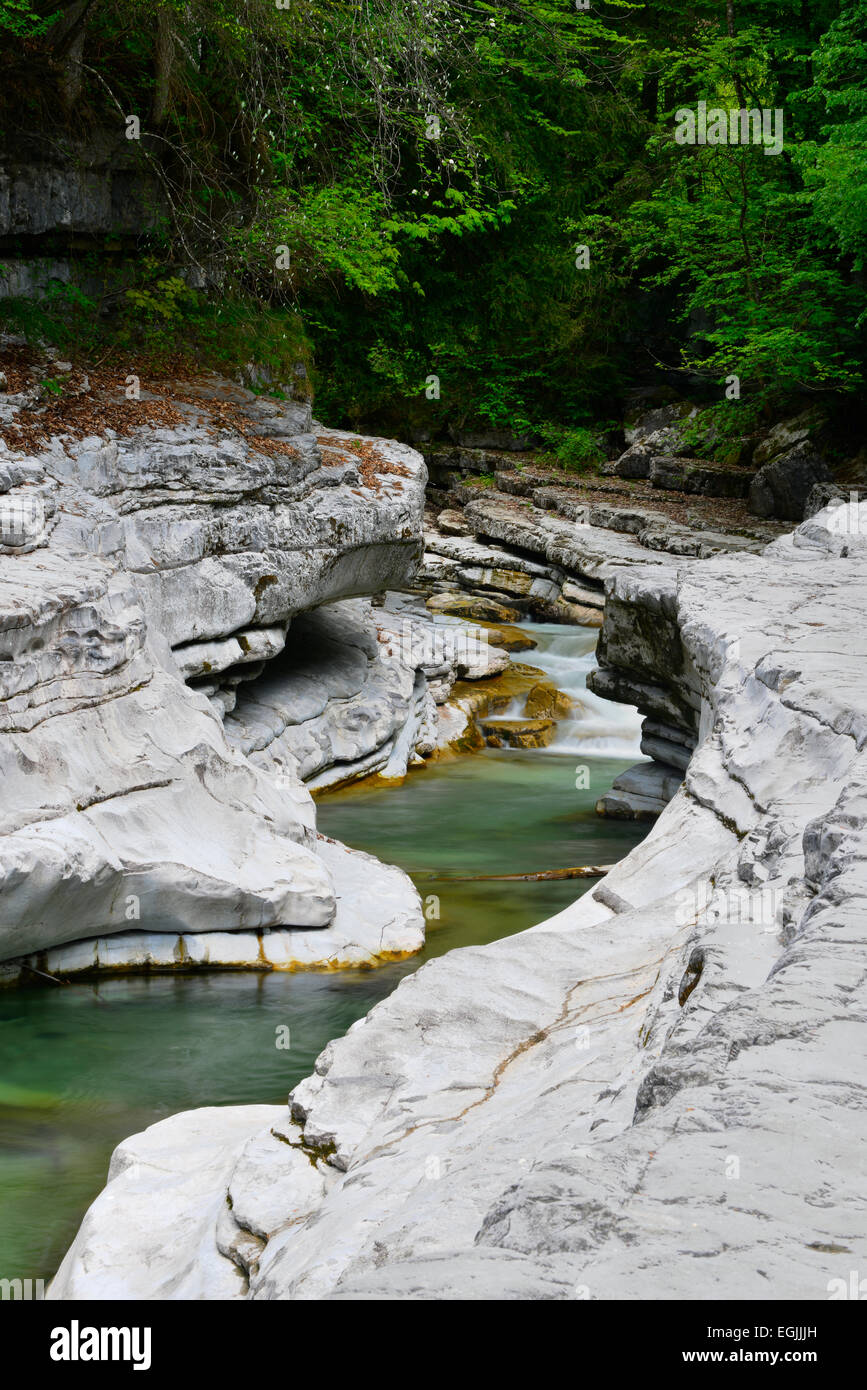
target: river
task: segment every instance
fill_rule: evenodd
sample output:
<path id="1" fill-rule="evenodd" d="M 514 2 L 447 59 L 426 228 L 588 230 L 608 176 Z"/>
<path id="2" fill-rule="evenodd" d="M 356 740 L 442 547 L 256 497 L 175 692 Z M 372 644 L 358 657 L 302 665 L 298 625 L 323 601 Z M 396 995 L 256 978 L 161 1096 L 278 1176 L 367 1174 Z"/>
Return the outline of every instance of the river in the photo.
<path id="1" fill-rule="evenodd" d="M 112 977 L 93 983 L 24 988 L 0 994 L 0 1278 L 51 1277 L 91 1201 L 103 1185 L 111 1151 L 121 1139 L 176 1111 L 207 1105 L 281 1103 L 330 1039 L 340 1035 L 424 961 L 459 946 L 489 942 L 545 920 L 593 886 L 589 880 L 522 882 L 473 880 L 471 875 L 531 872 L 571 865 L 611 863 L 629 852 L 647 827 L 601 819 L 593 811 L 597 798 L 638 755 L 638 715 L 586 692 L 585 677 L 594 664 L 595 630 L 527 624 L 539 647 L 519 658 L 543 669 L 558 686 L 581 702 L 573 718 L 559 724 L 555 743 L 543 750 L 492 750 L 427 766 L 396 787 L 357 786 L 319 799 L 318 821 L 321 831 L 410 871 L 426 904 L 428 939 L 424 951 L 410 960 L 372 970 L 297 974 L 225 972 L 143 977 Z"/>

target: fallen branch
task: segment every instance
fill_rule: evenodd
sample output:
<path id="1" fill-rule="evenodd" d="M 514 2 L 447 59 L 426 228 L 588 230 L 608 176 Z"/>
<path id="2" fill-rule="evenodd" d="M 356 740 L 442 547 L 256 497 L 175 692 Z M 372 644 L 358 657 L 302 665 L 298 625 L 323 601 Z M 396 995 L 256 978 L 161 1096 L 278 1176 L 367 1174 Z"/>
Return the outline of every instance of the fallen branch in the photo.
<path id="1" fill-rule="evenodd" d="M 484 881 L 548 881 L 587 878 L 600 878 L 606 876 L 614 866 L 588 866 L 572 867 L 527 873 L 497 874 L 460 876 L 440 875 L 432 872 L 429 876 L 440 881 L 455 882 Z"/>
<path id="2" fill-rule="evenodd" d="M 22 962 L 23 968 L 30 971 L 36 975 L 59 985 L 70 986 L 72 982 L 58 977 L 45 971 L 40 970 L 26 962 Z M 101 998 L 95 985 L 92 986 L 95 999 L 101 1006 L 106 1007 L 108 1003 Z"/>
<path id="3" fill-rule="evenodd" d="M 63 985 L 67 985 L 71 982 L 63 980 L 54 975 L 36 968 L 26 962 L 23 962 L 23 968 L 30 971 L 35 974 L 54 983 Z"/>

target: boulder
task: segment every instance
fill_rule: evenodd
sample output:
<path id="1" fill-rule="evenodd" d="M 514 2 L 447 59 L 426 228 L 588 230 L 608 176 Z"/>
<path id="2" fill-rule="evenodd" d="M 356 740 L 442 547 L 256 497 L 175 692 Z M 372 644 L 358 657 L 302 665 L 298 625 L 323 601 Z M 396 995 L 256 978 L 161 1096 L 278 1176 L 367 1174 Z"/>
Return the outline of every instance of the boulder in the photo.
<path id="1" fill-rule="evenodd" d="M 524 712 L 527 718 L 551 718 L 557 720 L 565 718 L 573 711 L 574 704 L 571 698 L 549 682 L 540 682 L 533 686 L 527 695 Z"/>
<path id="2" fill-rule="evenodd" d="M 490 641 L 494 646 L 511 654 L 534 649 L 537 645 L 536 640 L 524 629 L 516 627 L 488 622 L 480 623 L 490 634 Z"/>
<path id="3" fill-rule="evenodd" d="M 549 718 L 528 718 L 519 720 L 489 719 L 480 721 L 480 728 L 487 745 L 494 748 L 515 748 L 524 749 L 546 747 L 552 742 L 556 732 L 556 722 Z"/>
<path id="4" fill-rule="evenodd" d="M 631 480 L 647 479 L 649 477 L 651 464 L 657 450 L 655 442 L 640 441 L 629 446 L 619 457 L 603 467 L 603 473 Z"/>
<path id="5" fill-rule="evenodd" d="M 618 776 L 612 784 L 612 788 L 599 799 L 595 808 L 598 814 L 618 819 L 637 820 L 655 820 L 675 795 L 682 783 L 682 773 L 680 769 L 654 761 L 637 764 Z"/>
<path id="6" fill-rule="evenodd" d="M 804 508 L 804 519 L 806 520 L 814 516 L 826 508 L 829 504 L 845 503 L 849 501 L 849 495 L 842 487 L 832 482 L 822 482 L 814 484 L 807 497 Z"/>
<path id="7" fill-rule="evenodd" d="M 726 498 L 746 498 L 749 494 L 751 476 L 749 472 L 702 459 L 655 455 L 651 462 L 649 474 L 651 486 L 658 489 L 673 490 L 702 496 Z"/>
<path id="8" fill-rule="evenodd" d="M 697 408 L 687 401 L 674 401 L 637 414 L 628 419 L 625 426 L 626 443 L 630 446 L 657 437 L 664 431 L 671 431 L 671 437 L 679 437 L 681 426 L 697 414 Z"/>
<path id="9" fill-rule="evenodd" d="M 542 510 L 555 511 L 558 515 L 583 524 L 588 524 L 590 507 L 577 491 L 563 486 L 534 488 L 531 494 L 534 505 Z"/>
<path id="10" fill-rule="evenodd" d="M 489 597 L 463 593 L 434 594 L 427 602 L 427 606 L 432 613 L 441 614 L 494 623 L 511 623 L 517 621 L 521 616 L 518 609 L 499 602 Z"/>
<path id="11" fill-rule="evenodd" d="M 2 983 L 32 983 L 34 971 L 66 979 L 119 972 L 156 973 L 221 969 L 292 972 L 311 969 L 366 968 L 403 959 L 418 952 L 425 943 L 425 924 L 420 898 L 411 881 L 401 870 L 320 836 L 315 843 L 316 854 L 328 870 L 337 905 L 331 923 L 325 927 L 270 927 L 258 931 L 206 929 L 196 933 L 146 929 L 123 931 L 52 947 L 0 964 Z"/>
<path id="12" fill-rule="evenodd" d="M 536 485 L 533 475 L 526 476 L 521 470 L 500 468 L 494 471 L 494 479 L 497 489 L 502 492 L 518 496 L 531 496 Z"/>
<path id="13" fill-rule="evenodd" d="M 469 529 L 462 512 L 446 509 L 439 512 L 437 519 L 437 527 L 445 536 L 465 536 L 469 534 Z"/>
<path id="14" fill-rule="evenodd" d="M 750 484 L 749 495 L 750 510 L 756 515 L 798 521 L 804 518 L 806 503 L 815 485 L 831 481 L 831 475 L 823 459 L 808 439 L 804 439 L 789 449 L 776 455 L 761 467 Z"/>
<path id="15" fill-rule="evenodd" d="M 648 530 L 671 527 L 671 520 L 664 514 L 647 508 L 625 506 L 608 503 L 596 503 L 589 507 L 587 519 L 588 524 L 628 534 L 639 535 Z"/>
<path id="16" fill-rule="evenodd" d="M 815 443 L 828 422 L 822 410 L 813 407 L 794 417 L 778 422 L 756 446 L 753 455 L 754 467 L 761 468 L 773 459 L 790 452 L 799 445 L 811 439 Z"/>

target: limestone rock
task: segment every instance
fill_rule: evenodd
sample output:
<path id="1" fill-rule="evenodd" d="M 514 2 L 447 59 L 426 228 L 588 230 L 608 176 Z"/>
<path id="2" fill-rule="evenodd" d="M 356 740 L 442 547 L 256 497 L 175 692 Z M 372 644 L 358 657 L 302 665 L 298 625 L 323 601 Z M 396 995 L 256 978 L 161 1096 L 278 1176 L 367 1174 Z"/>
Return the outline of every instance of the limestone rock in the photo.
<path id="1" fill-rule="evenodd" d="M 191 933 L 151 930 L 128 930 L 101 937 L 84 939 L 1 963 L 2 983 L 32 982 L 34 971 L 67 978 L 84 975 L 134 971 L 140 973 L 226 969 L 294 971 L 369 967 L 400 959 L 419 952 L 425 941 L 425 924 L 419 897 L 410 879 L 398 869 L 320 836 L 315 845 L 317 859 L 325 867 L 336 904 L 330 925 L 323 927 L 271 927 L 256 931 L 207 929 Z"/>
<path id="2" fill-rule="evenodd" d="M 536 748 L 548 746 L 553 740 L 557 726 L 552 718 L 528 717 L 520 720 L 488 719 L 480 721 L 480 727 L 486 742 L 490 747 L 501 748 Z"/>
<path id="3" fill-rule="evenodd" d="M 539 682 L 531 688 L 527 695 L 525 706 L 525 715 L 529 718 L 546 718 L 561 719 L 567 717 L 572 710 L 573 704 L 572 699 L 548 682 Z"/>
<path id="4" fill-rule="evenodd" d="M 582 500 L 580 494 L 566 487 L 535 487 L 530 494 L 535 506 L 543 510 L 554 510 L 561 516 L 585 524 L 589 524 L 590 507 Z M 503 487 L 503 491 L 510 490 Z"/>
<path id="5" fill-rule="evenodd" d="M 823 510 L 831 504 L 847 503 L 847 495 L 843 488 L 832 482 L 817 483 L 811 488 L 804 506 L 804 519 L 808 520 Z"/>
<path id="6" fill-rule="evenodd" d="M 442 510 L 437 517 L 437 526 L 444 536 L 464 536 L 468 534 L 468 527 L 461 513 L 453 510 Z"/>
<path id="7" fill-rule="evenodd" d="M 680 427 L 697 413 L 695 408 L 685 401 L 676 401 L 639 413 L 627 421 L 625 432 L 626 443 L 630 446 L 657 437 L 661 431 L 671 431 L 676 437 Z"/>
<path id="8" fill-rule="evenodd" d="M 480 596 L 471 596 L 459 593 L 434 594 L 428 601 L 427 605 L 431 612 L 445 614 L 494 623 L 508 623 L 516 621 L 520 616 L 519 610 L 508 606 L 493 599 Z"/>
<path id="9" fill-rule="evenodd" d="M 490 633 L 490 641 L 498 648 L 512 654 L 530 650 L 536 647 L 536 641 L 525 629 L 487 622 L 480 625 Z"/>
<path id="10" fill-rule="evenodd" d="M 649 478 L 652 461 L 656 454 L 656 442 L 642 441 L 631 444 L 617 459 L 606 465 L 603 471 L 625 479 L 637 480 Z"/>
<path id="11" fill-rule="evenodd" d="M 655 819 L 676 794 L 682 782 L 682 776 L 680 770 L 655 760 L 645 763 L 639 763 L 618 776 L 612 784 L 612 789 L 601 797 L 596 808 L 600 814 L 619 819 Z"/>
<path id="12" fill-rule="evenodd" d="M 421 458 L 405 446 L 327 431 L 311 435 L 309 406 L 267 400 L 211 375 L 183 384 L 163 408 L 183 418 L 177 426 L 142 424 L 128 433 L 51 441 L 37 456 L 6 449 L 0 481 L 0 521 L 9 520 L 21 497 L 40 500 L 27 514 L 37 520 L 0 553 L 0 762 L 5 792 L 0 822 L 0 959 L 13 960 L 70 944 L 72 969 L 141 965 L 156 969 L 182 960 L 255 963 L 259 935 L 275 929 L 333 929 L 338 906 L 334 881 L 315 837 L 313 803 L 297 772 L 303 757 L 279 761 L 228 739 L 220 717 L 234 704 L 241 722 L 248 680 L 272 664 L 292 619 L 310 607 L 408 581 L 419 554 L 425 472 Z M 403 764 L 435 740 L 434 707 L 423 674 L 395 659 L 375 734 L 357 733 L 340 748 L 323 732 L 314 770 L 334 759 L 382 753 L 382 767 Z M 340 949 L 334 936 L 321 947 L 330 959 Z M 11 401 L 13 419 L 29 409 L 23 400 Z M 240 423 L 232 432 L 222 424 L 225 409 Z M 307 942 L 298 959 L 319 959 Z M 106 941 L 117 933 L 125 939 L 116 950 Z M 389 935 L 381 919 L 376 940 Z"/>
<path id="13" fill-rule="evenodd" d="M 96 131 L 83 141 L 60 129 L 47 138 L 19 134 L 14 146 L 0 151 L 0 234 L 4 237 L 30 237 L 53 233 L 103 235 L 110 233 L 136 233 L 155 224 L 166 207 L 159 182 L 142 162 L 139 150 L 131 148 L 121 127 Z M 141 141 L 146 148 L 149 137 L 145 133 Z"/>
<path id="14" fill-rule="evenodd" d="M 212 1107 L 173 1116 L 124 1141 L 113 1153 L 107 1186 L 94 1204 L 48 1293 L 48 1298 L 193 1299 L 230 1299 L 246 1292 L 246 1281 L 236 1263 L 219 1252 L 215 1237 L 216 1222 L 225 1203 L 227 1184 L 252 1134 L 278 1123 L 285 1112 L 282 1107 L 255 1105 L 239 1107 Z M 122 1212 L 111 1241 L 105 1240 L 105 1228 Z"/>
<path id="15" fill-rule="evenodd" d="M 788 453 L 803 443 L 820 435 L 826 423 L 826 418 L 821 409 L 814 408 L 805 411 L 797 416 L 778 422 L 755 447 L 753 458 L 754 465 L 759 469 L 775 458 Z"/>
<path id="16" fill-rule="evenodd" d="M 675 490 L 703 496 L 727 498 L 744 498 L 750 495 L 751 475 L 748 471 L 699 459 L 654 455 L 648 475 L 652 486 L 658 489 Z"/>
<path id="17" fill-rule="evenodd" d="M 511 1298 L 603 1299 L 720 1298 L 825 1300 L 838 1278 L 845 1284 L 867 1237 L 867 1210 L 858 1162 L 867 1135 L 858 1039 L 867 1021 L 867 695 L 863 681 L 867 508 L 858 509 L 863 531 L 841 539 L 827 510 L 759 555 L 721 556 L 696 564 L 635 567 L 609 579 L 608 650 L 630 654 L 634 686 L 664 691 L 673 708 L 692 712 L 697 746 L 682 785 L 639 846 L 577 903 L 531 931 L 432 960 L 325 1051 L 291 1098 L 281 1202 L 268 1205 L 277 1170 L 258 1115 L 213 1133 L 213 1147 L 194 1156 L 198 1184 L 183 1167 L 185 1116 L 154 1139 L 160 1154 L 161 1192 L 110 1185 L 92 1208 L 51 1292 L 54 1297 L 109 1297 L 135 1283 L 140 1296 L 210 1295 L 221 1278 L 217 1244 L 234 1153 L 245 1218 L 269 1238 L 238 1232 L 225 1249 L 245 1241 L 248 1282 L 237 1293 L 254 1299 Z M 297 1146 L 326 1163 L 327 1174 L 296 1184 Z M 187 1209 L 195 1216 L 184 1241 L 168 1239 L 162 1214 Z M 625 630 L 629 602 L 637 606 L 638 632 Z M 679 662 L 666 685 L 662 654 Z M 660 726 L 677 732 L 679 720 L 654 714 Z M 655 646 L 650 615 L 664 627 Z M 242 1163 L 240 1137 L 253 1142 Z"/>

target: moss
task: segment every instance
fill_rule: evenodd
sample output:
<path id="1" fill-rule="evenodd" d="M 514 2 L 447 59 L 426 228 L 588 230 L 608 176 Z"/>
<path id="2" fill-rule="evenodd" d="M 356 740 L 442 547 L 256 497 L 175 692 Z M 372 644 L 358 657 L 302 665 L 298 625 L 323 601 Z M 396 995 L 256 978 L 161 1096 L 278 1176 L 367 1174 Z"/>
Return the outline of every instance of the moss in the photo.
<path id="1" fill-rule="evenodd" d="M 556 730 L 555 720 L 550 719 L 528 719 L 524 720 L 485 720 L 481 722 L 481 731 L 488 746 L 496 748 L 536 748 L 548 746 L 553 740 Z"/>
<path id="2" fill-rule="evenodd" d="M 548 718 L 558 719 L 568 716 L 573 709 L 573 701 L 550 682 L 539 682 L 532 687 L 528 693 L 525 705 L 525 714 L 529 719 Z"/>

